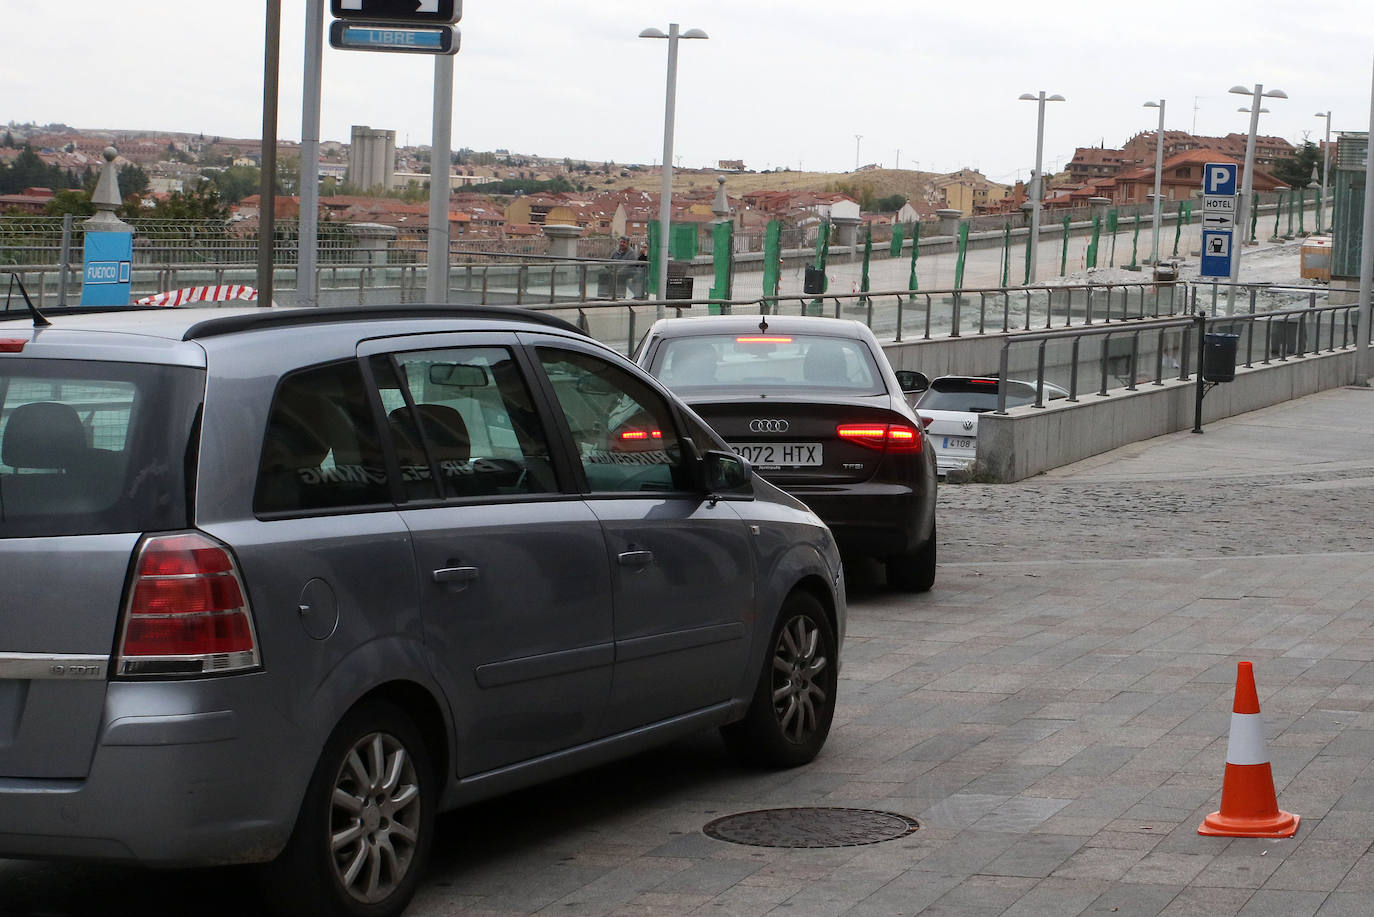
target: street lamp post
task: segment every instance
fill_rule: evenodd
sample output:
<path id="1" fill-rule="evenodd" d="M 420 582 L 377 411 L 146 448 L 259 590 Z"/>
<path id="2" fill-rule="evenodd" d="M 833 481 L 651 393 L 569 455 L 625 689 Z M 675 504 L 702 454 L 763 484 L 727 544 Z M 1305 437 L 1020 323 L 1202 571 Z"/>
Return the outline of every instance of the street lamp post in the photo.
<path id="1" fill-rule="evenodd" d="M 1325 119 L 1325 140 L 1323 146 L 1323 155 L 1320 200 L 1316 215 L 1317 221 L 1317 233 L 1321 234 L 1323 227 L 1323 211 L 1326 206 L 1327 198 L 1330 134 L 1330 126 L 1331 112 L 1317 112 L 1314 116 Z"/>
<path id="2" fill-rule="evenodd" d="M 1254 208 L 1253 195 L 1253 176 L 1256 138 L 1259 114 L 1268 110 L 1261 107 L 1261 98 L 1272 98 L 1287 99 L 1285 91 L 1274 89 L 1264 91 L 1262 84 L 1256 83 L 1252 90 L 1239 85 L 1233 86 L 1228 92 L 1252 97 L 1250 108 L 1241 108 L 1237 110 L 1251 114 L 1245 154 L 1243 181 L 1240 203 L 1237 214 L 1241 239 L 1252 244 L 1255 240 L 1249 228 L 1250 218 Z M 1231 260 L 1228 295 L 1227 313 L 1231 314 L 1234 310 L 1235 285 L 1239 276 L 1239 251 L 1235 251 Z"/>
<path id="3" fill-rule="evenodd" d="M 662 319 L 665 315 L 664 302 L 667 291 L 668 259 L 671 200 L 677 57 L 678 38 L 691 39 L 707 39 L 708 35 L 702 30 L 693 28 L 680 33 L 678 23 L 670 23 L 668 33 L 656 28 L 647 28 L 638 33 L 640 38 L 668 39 L 668 48 L 663 150 L 660 192 L 660 240 L 656 318 Z"/>
<path id="4" fill-rule="evenodd" d="M 1151 262 L 1158 265 L 1159 255 L 1160 225 L 1162 214 L 1161 192 L 1163 153 L 1164 126 L 1166 102 L 1162 99 L 1157 102 L 1153 101 L 1146 102 L 1143 107 L 1159 108 L 1159 120 L 1156 141 L 1156 150 L 1152 231 L 1152 249 Z"/>
<path id="5" fill-rule="evenodd" d="M 1049 101 L 1065 101 L 1064 97 L 1057 94 L 1048 96 L 1042 89 L 1038 94 L 1024 93 L 1019 96 L 1018 100 L 1036 101 L 1038 106 L 1035 172 L 1033 177 L 1030 240 L 1028 259 L 1028 281 L 1033 284 L 1036 280 L 1036 265 L 1043 190 L 1042 163 L 1045 103 Z"/>

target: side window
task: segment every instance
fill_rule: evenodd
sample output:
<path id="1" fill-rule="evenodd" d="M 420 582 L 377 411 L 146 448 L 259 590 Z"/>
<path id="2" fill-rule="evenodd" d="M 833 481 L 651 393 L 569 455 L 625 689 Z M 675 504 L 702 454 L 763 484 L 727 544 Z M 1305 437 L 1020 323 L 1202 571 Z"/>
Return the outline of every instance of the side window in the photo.
<path id="1" fill-rule="evenodd" d="M 340 508 L 390 503 L 385 466 L 360 370 L 355 362 L 349 361 L 300 371 L 284 377 L 277 389 L 269 415 L 254 501 L 254 511 L 267 513 Z"/>
<path id="2" fill-rule="evenodd" d="M 510 351 L 502 347 L 470 347 L 395 354 L 395 388 L 387 390 L 382 372 L 376 373 L 408 495 L 433 495 L 435 473 L 444 497 L 497 496 L 555 492 L 557 488 L 548 442 L 528 387 Z"/>
<path id="3" fill-rule="evenodd" d="M 539 347 L 539 357 L 556 393 L 559 405 L 567 421 L 591 492 L 629 492 L 685 490 L 689 488 L 690 475 L 668 405 L 659 394 L 632 374 L 600 358 L 577 352 Z"/>

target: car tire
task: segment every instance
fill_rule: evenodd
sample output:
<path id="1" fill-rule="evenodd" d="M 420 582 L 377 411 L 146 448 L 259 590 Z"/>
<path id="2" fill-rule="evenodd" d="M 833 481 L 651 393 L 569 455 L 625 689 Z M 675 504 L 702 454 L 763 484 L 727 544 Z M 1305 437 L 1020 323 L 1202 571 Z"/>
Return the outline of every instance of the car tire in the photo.
<path id="1" fill-rule="evenodd" d="M 933 523 L 930 535 L 925 544 L 918 550 L 910 554 L 894 556 L 885 560 L 888 586 L 902 591 L 925 592 L 932 588 L 936 579 L 937 556 L 937 543 L 935 527 Z"/>
<path id="2" fill-rule="evenodd" d="M 261 885 L 266 904 L 277 914 L 322 917 L 399 917 L 414 895 L 426 861 L 434 828 L 438 783 L 423 736 L 406 712 L 392 704 L 376 701 L 359 705 L 342 720 L 327 741 L 305 795 L 291 838 L 277 859 L 263 868 Z"/>
<path id="3" fill-rule="evenodd" d="M 769 646 L 746 717 L 721 729 L 728 748 L 746 763 L 778 768 L 794 767 L 813 761 L 825 743 L 835 711 L 837 682 L 836 640 L 832 623 L 818 599 L 806 592 L 795 592 L 785 600 L 772 632 Z"/>

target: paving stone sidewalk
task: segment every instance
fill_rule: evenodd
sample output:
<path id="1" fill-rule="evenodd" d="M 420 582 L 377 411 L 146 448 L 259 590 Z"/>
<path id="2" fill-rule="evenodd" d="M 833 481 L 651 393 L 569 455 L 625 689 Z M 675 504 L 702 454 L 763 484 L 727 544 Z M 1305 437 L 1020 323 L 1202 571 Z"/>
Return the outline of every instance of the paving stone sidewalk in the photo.
<path id="1" fill-rule="evenodd" d="M 1336 390 L 1125 448 L 1015 485 L 955 485 L 941 488 L 941 566 L 935 591 L 918 597 L 887 593 L 855 570 L 839 710 L 826 752 L 809 767 L 778 773 L 744 770 L 711 733 L 579 776 L 445 816 L 428 879 L 409 913 L 415 917 L 447 915 L 962 915 L 1370 915 L 1374 909 L 1374 609 L 1374 391 Z M 252 913 L 240 887 L 221 873 L 137 875 L 114 868 L 0 865 L 0 914 L 66 916 L 117 900 L 138 914 L 184 914 L 189 900 L 201 915 Z M 1253 660 L 1279 804 L 1303 817 L 1298 835 L 1286 840 L 1203 838 L 1195 829 L 1219 803 L 1237 661 Z M 798 805 L 890 811 L 918 820 L 920 829 L 899 839 L 862 846 L 795 849 L 738 845 L 706 837 L 702 826 L 723 815 Z"/>

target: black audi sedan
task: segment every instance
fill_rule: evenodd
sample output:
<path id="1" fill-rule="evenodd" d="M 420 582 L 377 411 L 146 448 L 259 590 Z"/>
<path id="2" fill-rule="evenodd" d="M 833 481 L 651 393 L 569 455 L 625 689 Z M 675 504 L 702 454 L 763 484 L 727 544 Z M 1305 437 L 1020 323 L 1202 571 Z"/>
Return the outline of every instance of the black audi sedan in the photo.
<path id="1" fill-rule="evenodd" d="M 934 585 L 937 555 L 935 510 L 937 479 L 935 454 L 885 355 L 871 331 L 861 322 L 821 317 L 753 315 L 666 319 L 655 322 L 636 349 L 633 359 L 681 397 L 766 479 L 806 503 L 831 528 L 842 552 L 850 557 L 872 557 L 885 563 L 889 587 L 924 592 Z"/>

